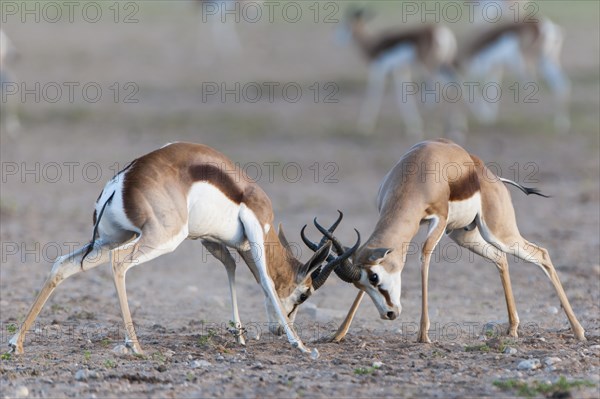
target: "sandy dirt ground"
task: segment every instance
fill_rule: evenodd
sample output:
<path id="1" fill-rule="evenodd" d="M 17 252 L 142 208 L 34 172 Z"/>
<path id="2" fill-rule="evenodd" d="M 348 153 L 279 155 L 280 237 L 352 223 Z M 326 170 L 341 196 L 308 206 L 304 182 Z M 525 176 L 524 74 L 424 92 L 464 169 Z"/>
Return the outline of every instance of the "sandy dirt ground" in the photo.
<path id="1" fill-rule="evenodd" d="M 367 67 L 353 47 L 335 41 L 336 24 L 325 21 L 331 11 L 339 19 L 348 3 L 319 2 L 318 23 L 309 3 L 300 4 L 303 14 L 297 24 L 281 18 L 237 25 L 241 51 L 218 49 L 209 20 L 203 24 L 195 3 L 159 2 L 99 3 L 104 14 L 93 24 L 76 11 L 72 24 L 64 14 L 58 22 L 20 18 L 5 10 L 3 25 L 21 54 L 12 65 L 13 80 L 36 93 L 2 100 L 2 112 L 16 108 L 23 126 L 17 134 L 1 131 L 2 186 L 0 200 L 2 256 L 0 287 L 1 336 L 0 385 L 2 397 L 462 397 L 499 396 L 598 397 L 600 384 L 599 117 L 598 3 L 555 1 L 539 9 L 564 26 L 566 35 L 562 60 L 573 85 L 571 133 L 558 135 L 552 128 L 553 105 L 547 86 L 540 84 L 536 104 L 515 99 L 506 82 L 499 121 L 487 127 L 471 120 L 470 131 L 459 138 L 465 147 L 491 164 L 500 175 L 540 189 L 552 198 L 529 197 L 511 188 L 522 236 L 548 249 L 575 313 L 586 330 L 587 342 L 576 341 L 551 284 L 538 267 L 510 257 L 512 284 L 521 322 L 518 340 L 503 335 L 507 314 L 499 275 L 493 264 L 462 250 L 445 237 L 439 244 L 430 267 L 429 300 L 432 344 L 416 344 L 421 301 L 419 252 L 410 253 L 402 277 L 402 313 L 396 321 L 382 321 L 370 299 L 365 298 L 345 341 L 338 344 L 313 342 L 337 329 L 357 291 L 334 276 L 299 309 L 296 327 L 307 346 L 319 348 L 320 358 L 314 361 L 293 350 L 285 338 L 269 334 L 262 291 L 243 262 L 238 269 L 237 283 L 241 317 L 248 329 L 248 345 L 239 347 L 227 328 L 231 315 L 226 270 L 195 241 L 184 242 L 176 251 L 130 271 L 127 276 L 129 302 L 145 357 L 118 353 L 124 331 L 109 264 L 65 280 L 47 304 L 27 337 L 24 356 L 6 354 L 15 327 L 23 320 L 54 259 L 89 241 L 94 201 L 108 179 L 131 159 L 175 140 L 205 143 L 227 154 L 257 180 L 273 200 L 277 223 L 281 222 L 303 260 L 311 255 L 300 241 L 299 230 L 315 217 L 328 224 L 340 209 L 346 214 L 337 234 L 344 241 L 352 241 L 355 227 L 367 238 L 377 221 L 375 198 L 380 180 L 410 146 L 420 140 L 404 133 L 392 90 L 388 90 L 376 131 L 368 137 L 357 130 L 356 121 L 365 90 Z M 378 15 L 369 25 L 372 30 L 399 23 L 400 3 L 373 2 Z M 443 105 L 433 108 L 422 105 L 427 127 L 423 139 L 444 135 Z M 473 26 L 455 25 L 460 38 L 467 37 Z M 523 360 L 541 361 L 533 370 L 518 368 Z M 252 88 L 264 90 L 257 101 Z M 422 244 L 422 230 L 414 242 Z M 295 102 L 293 89 L 302 94 Z M 72 102 L 67 87 L 74 87 Z"/>

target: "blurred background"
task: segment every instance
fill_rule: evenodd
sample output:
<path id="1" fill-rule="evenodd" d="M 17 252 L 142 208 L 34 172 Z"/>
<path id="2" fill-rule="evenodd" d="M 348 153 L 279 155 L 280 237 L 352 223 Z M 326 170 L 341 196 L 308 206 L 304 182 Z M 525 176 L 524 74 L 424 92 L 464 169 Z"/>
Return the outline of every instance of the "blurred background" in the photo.
<path id="1" fill-rule="evenodd" d="M 375 199 L 380 180 L 406 150 L 419 140 L 445 136 L 448 105 L 417 103 L 425 122 L 421 138 L 406 134 L 390 80 L 374 130 L 367 135 L 356 124 L 365 96 L 369 64 L 351 40 L 339 32 L 351 5 L 366 6 L 373 12 L 365 27 L 373 35 L 388 28 L 404 29 L 438 21 L 454 30 L 459 45 L 481 33 L 477 21 L 469 21 L 465 8 L 457 21 L 443 9 L 453 2 L 347 1 L 205 3 L 196 1 L 81 2 L 72 7 L 59 2 L 2 2 L 2 29 L 9 38 L 16 54 L 3 61 L 2 125 L 1 139 L 2 183 L 0 202 L 2 252 L 0 309 L 3 323 L 20 321 L 55 257 L 90 239 L 93 204 L 106 181 L 132 159 L 174 140 L 208 144 L 224 153 L 252 175 L 272 198 L 277 222 L 283 222 L 289 239 L 299 243 L 299 230 L 316 216 L 325 224 L 334 219 L 338 208 L 346 213 L 338 237 L 351 242 L 355 226 L 367 238 L 377 219 Z M 568 133 L 558 133 L 553 126 L 554 105 L 551 93 L 542 81 L 536 87 L 535 102 L 524 102 L 526 92 L 515 96 L 510 86 L 538 80 L 506 75 L 497 121 L 484 125 L 467 112 L 469 129 L 458 136 L 463 146 L 493 165 L 497 173 L 548 193 L 553 199 L 528 198 L 516 191 L 513 196 L 523 236 L 549 249 L 579 319 L 589 329 L 598 330 L 599 222 L 599 2 L 586 1 L 540 1 L 529 12 L 548 17 L 564 29 L 565 41 L 560 59 L 573 88 L 570 104 L 571 127 Z M 192 318 L 224 322 L 230 315 L 225 269 L 202 250 L 198 242 L 186 242 L 176 251 L 128 273 L 128 293 L 136 322 L 150 327 L 158 317 L 171 326 L 187 325 Z M 495 267 L 464 252 L 457 258 L 441 250 L 430 270 L 430 313 L 432 321 L 467 320 L 489 321 L 506 318 L 501 286 Z M 63 320 L 78 310 L 88 309 L 99 323 L 121 322 L 109 267 L 103 267 L 65 282 L 40 317 L 40 321 Z M 511 271 L 517 303 L 523 319 L 538 321 L 543 326 L 565 328 L 564 314 L 547 313 L 548 303 L 559 304 L 545 276 L 532 265 L 520 264 Z M 356 292 L 334 277 L 305 306 L 333 310 L 324 320 L 340 321 Z M 403 321 L 419 321 L 420 286 L 418 254 L 411 255 L 403 275 Z M 242 320 L 265 320 L 260 289 L 244 266 L 240 266 L 238 281 Z M 363 302 L 355 326 L 396 330 L 395 324 L 381 321 L 369 299 Z M 297 320 L 312 320 L 314 314 L 301 311 Z M 18 117 L 18 125 L 7 123 L 8 114 Z M 416 71 L 413 80 L 420 85 L 423 74 Z"/>

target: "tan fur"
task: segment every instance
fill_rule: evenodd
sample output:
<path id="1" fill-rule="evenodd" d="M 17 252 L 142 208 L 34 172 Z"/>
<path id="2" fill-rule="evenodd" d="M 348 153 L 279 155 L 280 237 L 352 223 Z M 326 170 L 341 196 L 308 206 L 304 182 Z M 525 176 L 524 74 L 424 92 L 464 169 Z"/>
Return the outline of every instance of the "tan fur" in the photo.
<path id="1" fill-rule="evenodd" d="M 436 40 L 436 30 L 441 28 L 431 25 L 411 29 L 397 30 L 388 30 L 376 35 L 371 35 L 366 32 L 364 20 L 358 19 L 352 22 L 351 28 L 352 36 L 364 55 L 369 61 L 373 61 L 392 48 L 401 44 L 411 44 L 416 47 L 418 56 L 421 63 L 432 71 L 440 65 L 451 60 L 454 56 L 454 49 L 445 49 L 439 48 L 439 44 Z"/>
<path id="2" fill-rule="evenodd" d="M 278 237 L 273 226 L 274 213 L 268 195 L 224 155 L 204 145 L 187 143 L 174 143 L 140 157 L 128 165 L 115 179 L 124 178 L 122 200 L 127 219 L 133 226 L 116 226 L 116 222 L 107 222 L 108 236 L 119 242 L 102 241 L 96 245 L 94 237 L 91 243 L 76 251 L 57 260 L 44 286 L 40 291 L 19 331 L 10 342 L 16 353 L 22 353 L 25 334 L 58 284 L 70 276 L 111 260 L 116 288 L 127 331 L 127 337 L 135 352 L 142 353 L 134 330 L 125 288 L 125 274 L 129 268 L 174 250 L 185 238 L 201 238 L 206 249 L 224 264 L 228 274 L 233 307 L 233 315 L 239 343 L 244 344 L 243 329 L 239 320 L 235 290 L 235 261 L 230 254 L 226 243 L 206 237 L 186 237 L 188 225 L 188 210 L 187 197 L 193 184 L 198 181 L 209 182 L 232 201 L 240 205 L 238 218 L 244 229 L 244 237 L 236 248 L 267 295 L 268 303 L 275 308 L 275 320 L 286 333 L 292 345 L 304 352 L 309 352 L 291 326 L 299 302 L 297 296 L 308 296 L 313 290 L 311 277 L 308 272 L 318 266 L 329 255 L 329 246 L 325 247 L 305 264 L 296 259 L 289 249 L 283 231 Z M 256 229 L 255 216 L 263 233 L 265 254 L 256 254 L 245 246 L 250 240 L 247 229 Z M 99 215 L 94 214 L 95 231 L 101 221 Z M 113 179 L 106 187 L 114 187 L 117 181 Z M 127 242 L 134 232 L 137 236 L 136 240 Z M 114 191 L 103 207 L 115 196 Z M 278 326 L 271 326 L 273 331 L 279 332 Z M 265 262 L 256 256 L 265 256 Z M 103 198 L 102 193 L 97 202 Z"/>
<path id="3" fill-rule="evenodd" d="M 375 265 L 383 266 L 387 273 L 400 273 L 404 266 L 409 244 L 417 232 L 421 223 L 432 222 L 432 217 L 438 218 L 440 223 L 430 225 L 430 231 L 422 249 L 422 313 L 419 337 L 419 342 L 430 342 L 427 332 L 429 325 L 427 296 L 428 270 L 431 255 L 441 236 L 446 232 L 460 245 L 495 262 L 501 276 L 509 317 L 509 334 L 516 337 L 519 321 L 512 292 L 505 252 L 537 264 L 549 277 L 555 289 L 576 337 L 581 340 L 585 340 L 584 330 L 576 319 L 546 250 L 523 239 L 519 233 L 510 194 L 504 183 L 491 172 L 480 159 L 449 140 L 439 139 L 417 144 L 408 151 L 384 178 L 378 197 L 380 216 L 373 233 L 363 246 L 355 254 L 353 262 L 364 270 L 361 279 L 354 283 L 361 290 L 367 289 L 368 295 L 384 297 L 376 303 L 387 303 L 388 308 L 380 312 L 382 318 L 395 318 L 397 314 L 390 315 L 393 309 L 388 295 L 369 285 L 369 278 Z M 480 195 L 481 210 L 474 219 L 460 225 L 453 225 L 452 231 L 447 231 L 450 204 L 476 195 Z M 332 340 L 340 341 L 345 335 L 362 297 L 359 293 L 346 319 Z M 372 254 L 383 252 L 379 248 L 387 248 L 392 250 L 389 254 L 374 262 Z M 451 169 L 460 172 L 456 174 L 445 173 Z"/>

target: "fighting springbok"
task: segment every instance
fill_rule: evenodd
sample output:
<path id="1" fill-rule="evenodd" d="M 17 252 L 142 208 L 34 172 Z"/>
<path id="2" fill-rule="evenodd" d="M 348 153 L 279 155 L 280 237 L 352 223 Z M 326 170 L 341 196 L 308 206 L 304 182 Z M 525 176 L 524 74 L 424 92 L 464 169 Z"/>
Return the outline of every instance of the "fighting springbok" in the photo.
<path id="1" fill-rule="evenodd" d="M 553 94 L 557 109 L 554 119 L 555 128 L 560 132 L 567 132 L 570 127 L 568 108 L 570 93 L 570 81 L 561 69 L 560 56 L 564 37 L 563 30 L 557 25 L 546 18 L 535 20 L 496 24 L 482 28 L 474 28 L 473 40 L 458 50 L 454 64 L 460 78 L 455 75 L 453 80 L 481 80 L 486 85 L 492 83 L 500 87 L 505 70 L 509 70 L 523 82 L 526 78 L 533 79 L 538 72 L 547 83 Z M 489 123 L 496 120 L 500 101 L 486 101 L 483 96 L 482 89 L 480 88 L 474 92 L 475 96 L 468 104 L 476 118 L 482 122 Z M 519 97 L 531 96 L 538 92 L 538 86 L 521 84 Z"/>
<path id="2" fill-rule="evenodd" d="M 205 248 L 224 264 L 228 275 L 236 334 L 240 344 L 244 344 L 243 329 L 238 312 L 235 285 L 235 262 L 227 247 L 237 250 L 263 289 L 266 297 L 267 313 L 273 332 L 285 331 L 291 345 L 315 357 L 319 356 L 315 348 L 312 352 L 306 348 L 292 326 L 298 306 L 323 284 L 335 266 L 350 256 L 360 243 L 360 236 L 354 248 L 323 266 L 322 263 L 329 254 L 330 243 L 325 243 L 307 263 L 303 264 L 294 257 L 280 225 L 278 236 L 272 225 L 274 217 L 270 199 L 264 191 L 244 174 L 242 170 L 224 155 L 205 145 L 186 143 L 172 143 L 134 160 L 106 184 L 95 205 L 93 234 L 89 244 L 57 260 L 17 334 L 9 342 L 16 353 L 22 353 L 25 334 L 35 320 L 50 295 L 62 281 L 73 275 L 111 261 L 115 284 L 126 329 L 126 344 L 137 353 L 142 352 L 134 329 L 126 295 L 125 276 L 128 269 L 175 250 L 184 239 L 200 239 Z"/>
<path id="3" fill-rule="evenodd" d="M 511 184 L 528 194 L 544 195 L 536 190 L 522 186 L 510 180 L 497 177 L 480 159 L 449 140 L 438 139 L 420 143 L 412 147 L 385 177 L 380 187 L 377 199 L 380 216 L 374 231 L 366 243 L 355 252 L 352 259 L 342 262 L 335 272 L 345 281 L 352 283 L 360 290 L 345 320 L 331 340 L 338 342 L 345 336 L 365 291 L 370 295 L 383 319 L 395 319 L 401 311 L 401 276 L 410 242 L 416 234 L 421 224 L 428 223 L 427 237 L 422 249 L 421 281 L 422 285 L 422 312 L 418 342 L 430 342 L 428 331 L 430 325 L 428 313 L 428 272 L 431 255 L 444 233 L 448 234 L 456 243 L 494 262 L 499 270 L 508 310 L 509 334 L 516 338 L 519 322 L 512 291 L 506 254 L 512 254 L 518 258 L 539 265 L 553 284 L 574 333 L 579 340 L 585 340 L 584 331 L 574 314 L 546 249 L 525 240 L 519 233 L 509 191 L 504 184 Z M 325 229 L 314 220 L 325 239 L 330 239 L 336 252 L 343 253 L 344 249 L 332 233 L 338 222 L 330 229 Z M 307 239 L 302 229 L 302 238 L 311 249 L 318 250 L 320 246 Z"/>
<path id="4" fill-rule="evenodd" d="M 407 90 L 404 85 L 411 82 L 413 71 L 424 71 L 430 79 L 437 79 L 444 65 L 451 63 L 455 56 L 457 46 L 455 37 L 451 30 L 441 25 L 426 25 L 411 29 L 389 30 L 373 35 L 366 32 L 365 25 L 365 11 L 361 9 L 351 9 L 341 31 L 349 33 L 369 63 L 369 69 L 367 95 L 359 116 L 359 127 L 366 133 L 372 133 L 375 127 L 385 90 L 386 77 L 393 75 L 397 100 L 400 112 L 408 134 L 421 137 L 423 133 L 423 122 L 413 95 L 403 95 Z"/>

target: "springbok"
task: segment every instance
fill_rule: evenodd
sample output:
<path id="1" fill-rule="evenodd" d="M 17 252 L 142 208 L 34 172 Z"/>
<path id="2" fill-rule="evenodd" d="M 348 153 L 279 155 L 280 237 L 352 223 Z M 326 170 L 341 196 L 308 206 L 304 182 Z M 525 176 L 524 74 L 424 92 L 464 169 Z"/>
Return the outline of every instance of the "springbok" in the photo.
<path id="1" fill-rule="evenodd" d="M 428 223 L 428 230 L 421 257 L 422 309 L 418 342 L 430 342 L 428 331 L 430 325 L 428 313 L 428 272 L 431 255 L 444 233 L 448 234 L 456 243 L 494 262 L 500 274 L 508 311 L 510 336 L 516 337 L 519 322 L 512 291 L 506 254 L 512 254 L 518 258 L 539 265 L 553 284 L 574 333 L 579 340 L 585 340 L 584 330 L 574 314 L 546 249 L 527 241 L 520 235 L 510 195 L 504 184 L 514 185 L 527 194 L 543 195 L 538 190 L 524 187 L 510 180 L 497 177 L 480 159 L 449 140 L 437 139 L 416 144 L 399 161 L 385 177 L 380 187 L 377 199 L 380 217 L 370 238 L 354 254 L 352 258 L 342 262 L 335 272 L 345 281 L 352 283 L 360 290 L 345 320 L 331 340 L 337 342 L 344 338 L 365 292 L 369 294 L 383 319 L 395 319 L 401 311 L 401 276 L 410 242 L 416 234 L 421 224 Z M 315 224 L 324 237 L 332 241 L 336 252 L 343 253 L 344 249 L 333 235 L 334 227 L 326 230 L 315 220 Z M 307 239 L 302 229 L 303 241 L 312 249 L 317 250 L 321 247 Z"/>
<path id="2" fill-rule="evenodd" d="M 272 226 L 274 217 L 271 202 L 266 193 L 237 166 L 223 154 L 205 145 L 186 143 L 172 143 L 134 160 L 107 183 L 96 202 L 93 220 L 94 228 L 90 243 L 71 253 L 57 259 L 47 279 L 19 330 L 9 343 L 16 353 L 22 353 L 25 334 L 35 320 L 48 298 L 61 282 L 73 275 L 111 261 L 115 284 L 126 329 L 126 344 L 136 353 L 142 353 L 131 318 L 125 287 L 125 276 L 128 269 L 175 250 L 184 239 L 200 239 L 207 250 L 223 263 L 228 275 L 236 334 L 240 344 L 244 344 L 243 330 L 238 311 L 235 286 L 235 262 L 227 247 L 236 249 L 264 290 L 270 327 L 274 333 L 285 332 L 290 343 L 305 353 L 309 353 L 291 324 L 294 320 L 299 305 L 321 286 L 335 267 L 350 256 L 360 243 L 360 236 L 354 248 L 323 266 L 322 263 L 329 254 L 330 243 L 324 243 L 309 261 L 303 264 L 294 257 L 280 225 L 278 236 Z M 315 348 L 310 355 L 317 358 L 318 354 Z"/>
<path id="3" fill-rule="evenodd" d="M 14 77 L 12 72 L 10 66 L 15 59 L 18 58 L 18 53 L 8 36 L 0 29 L 0 93 L 2 96 L 2 119 L 0 122 L 0 126 L 4 127 L 10 136 L 14 136 L 21 126 L 18 116 L 15 109 L 8 101 L 4 101 L 7 96 L 4 92 L 8 84 L 13 84 Z"/>
<path id="4" fill-rule="evenodd" d="M 472 35 L 473 40 L 459 50 L 453 63 L 453 68 L 458 71 L 453 80 L 481 80 L 485 85 L 494 84 L 500 88 L 505 70 L 509 70 L 523 82 L 528 78 L 534 78 L 538 72 L 547 83 L 553 94 L 557 109 L 554 119 L 555 128 L 560 132 L 567 132 L 570 127 L 568 108 L 570 93 L 570 81 L 561 69 L 560 56 L 564 38 L 563 30 L 547 18 L 498 24 L 473 29 L 481 31 Z M 475 98 L 467 104 L 471 109 L 478 120 L 485 123 L 496 121 L 500 102 L 496 95 L 493 101 L 486 101 L 483 96 L 482 89 L 475 91 Z M 521 84 L 515 101 L 525 101 L 525 97 L 534 95 L 538 90 L 538 86 Z M 453 75 L 452 71 L 445 76 Z"/>
<path id="5" fill-rule="evenodd" d="M 411 82 L 413 70 L 423 71 L 432 79 L 437 79 L 444 65 L 451 63 L 455 56 L 457 46 L 455 37 L 451 30 L 441 25 L 426 25 L 411 29 L 393 30 L 388 30 L 375 35 L 368 34 L 365 29 L 365 11 L 361 9 L 352 9 L 342 27 L 344 31 L 349 33 L 369 63 L 369 69 L 367 95 L 359 116 L 359 127 L 366 133 L 373 133 L 385 91 L 385 82 L 388 75 L 393 75 L 398 106 L 408 134 L 422 136 L 423 132 L 423 122 L 413 95 L 405 95 L 406 89 L 405 85 Z"/>

